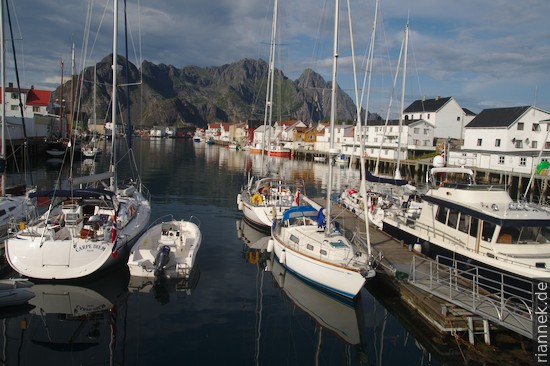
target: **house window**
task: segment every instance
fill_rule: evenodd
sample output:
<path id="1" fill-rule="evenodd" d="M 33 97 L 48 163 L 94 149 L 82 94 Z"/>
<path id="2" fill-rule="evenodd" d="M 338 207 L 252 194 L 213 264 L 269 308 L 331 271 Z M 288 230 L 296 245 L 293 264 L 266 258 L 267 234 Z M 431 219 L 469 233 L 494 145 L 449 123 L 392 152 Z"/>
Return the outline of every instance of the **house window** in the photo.
<path id="1" fill-rule="evenodd" d="M 518 130 L 524 130 L 524 123 L 522 122 L 518 122 L 517 129 Z"/>
<path id="2" fill-rule="evenodd" d="M 461 118 L 459 115 L 456 120 L 459 122 Z"/>
<path id="3" fill-rule="evenodd" d="M 515 148 L 522 148 L 523 146 L 523 141 L 521 140 L 516 140 L 515 143 Z"/>
<path id="4" fill-rule="evenodd" d="M 414 128 L 414 133 L 417 134 L 419 133 L 419 128 Z"/>
<path id="5" fill-rule="evenodd" d="M 424 142 L 423 146 L 429 146 L 428 143 L 429 145 L 429 140 L 425 140 L 422 142 Z"/>
<path id="6" fill-rule="evenodd" d="M 531 148 L 537 148 L 538 142 L 536 141 L 532 141 L 531 144 Z"/>
<path id="7" fill-rule="evenodd" d="M 482 146 L 482 139 L 481 138 L 477 140 L 477 146 Z"/>
<path id="8" fill-rule="evenodd" d="M 526 157 L 522 157 L 521 156 L 519 165 L 522 166 L 526 166 Z"/>
<path id="9" fill-rule="evenodd" d="M 18 93 L 12 92 L 11 95 L 11 99 L 18 99 L 19 95 L 18 97 Z"/>
<path id="10" fill-rule="evenodd" d="M 550 142 L 545 142 L 544 149 L 550 149 Z"/>
<path id="11" fill-rule="evenodd" d="M 495 142 L 495 147 L 500 147 L 501 143 L 501 139 L 496 139 Z"/>
<path id="12" fill-rule="evenodd" d="M 505 162 L 505 157 L 503 156 L 499 156 L 499 159 L 498 164 L 503 165 Z"/>
<path id="13" fill-rule="evenodd" d="M 537 132 L 541 130 L 540 127 L 540 125 L 538 123 L 534 123 L 532 126 L 532 131 L 537 131 Z"/>
<path id="14" fill-rule="evenodd" d="M 427 117 L 428 121 L 430 118 L 430 114 L 428 114 Z"/>
<path id="15" fill-rule="evenodd" d="M 422 114 L 420 114 L 419 117 L 419 119 L 422 119 Z"/>
<path id="16" fill-rule="evenodd" d="M 40 112 L 40 107 L 38 106 L 33 106 L 33 112 L 37 113 Z"/>
<path id="17" fill-rule="evenodd" d="M 429 129 L 424 129 L 424 135 L 428 135 L 429 131 Z"/>
<path id="18" fill-rule="evenodd" d="M 19 106 L 17 105 L 11 105 L 11 109 L 12 111 L 16 111 L 19 110 Z"/>

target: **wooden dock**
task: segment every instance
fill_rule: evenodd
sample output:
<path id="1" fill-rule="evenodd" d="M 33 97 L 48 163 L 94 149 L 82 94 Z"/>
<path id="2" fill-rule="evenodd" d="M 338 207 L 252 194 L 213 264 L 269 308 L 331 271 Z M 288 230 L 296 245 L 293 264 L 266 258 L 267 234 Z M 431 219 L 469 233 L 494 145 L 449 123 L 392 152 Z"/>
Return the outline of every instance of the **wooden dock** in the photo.
<path id="1" fill-rule="evenodd" d="M 398 294 L 400 301 L 421 318 L 441 335 L 456 337 L 459 333 L 468 335 L 469 342 L 474 344 L 474 336 L 478 336 L 487 344 L 491 344 L 489 322 L 485 319 L 432 293 L 422 289 L 408 281 L 412 271 L 413 260 L 415 256 L 420 259 L 425 257 L 414 252 L 411 246 L 398 241 L 379 229 L 371 225 L 369 229 L 370 242 L 373 255 L 379 259 L 379 265 L 375 281 L 382 282 L 385 287 L 389 287 Z M 334 218 L 345 230 L 359 234 L 361 238 L 366 238 L 366 227 L 364 221 L 354 214 L 335 203 L 331 207 L 331 213 Z M 495 332 L 505 330 L 493 323 L 491 330 Z M 325 198 L 316 198 L 312 200 L 321 205 Z M 522 338 L 518 334 L 518 339 Z"/>

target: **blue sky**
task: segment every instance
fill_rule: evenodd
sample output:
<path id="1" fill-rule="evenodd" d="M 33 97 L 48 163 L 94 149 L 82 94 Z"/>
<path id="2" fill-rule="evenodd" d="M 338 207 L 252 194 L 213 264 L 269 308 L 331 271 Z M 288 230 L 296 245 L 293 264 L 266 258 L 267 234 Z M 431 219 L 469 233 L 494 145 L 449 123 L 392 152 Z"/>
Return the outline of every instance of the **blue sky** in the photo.
<path id="1" fill-rule="evenodd" d="M 497 0 L 489 1 L 415 0 L 381 0 L 375 47 L 369 110 L 386 116 L 404 28 L 409 16 L 410 27 L 405 94 L 405 106 L 422 97 L 454 97 L 460 105 L 477 113 L 486 108 L 534 105 L 550 112 L 550 27 L 548 23 L 550 0 Z M 173 65 L 178 68 L 193 65 L 204 67 L 219 66 L 246 58 L 267 60 L 274 0 L 128 0 L 128 15 L 133 42 L 130 46 L 130 60 L 137 64 L 142 60 Z M 22 87 L 54 89 L 60 82 L 60 58 L 65 60 L 65 75 L 70 76 L 71 45 L 75 43 L 77 72 L 83 64 L 89 66 L 112 51 L 112 0 L 83 1 L 42 0 L 35 2 L 9 0 Z M 296 79 L 307 67 L 318 71 L 327 81 L 331 78 L 334 1 L 309 0 L 293 1 L 279 0 L 279 30 L 276 64 L 289 78 Z M 350 0 L 359 84 L 363 85 L 365 56 L 373 28 L 374 0 Z M 338 82 L 353 98 L 354 92 L 351 65 L 351 51 L 346 0 L 341 0 L 341 20 Z M 9 29 L 6 24 L 7 44 L 7 82 L 15 81 Z M 392 116 L 400 109 L 401 88 L 400 75 L 393 101 Z M 90 31 L 85 30 L 88 8 L 92 9 Z M 85 34 L 89 34 L 84 57 Z M 119 53 L 123 53 L 123 44 L 120 40 Z"/>

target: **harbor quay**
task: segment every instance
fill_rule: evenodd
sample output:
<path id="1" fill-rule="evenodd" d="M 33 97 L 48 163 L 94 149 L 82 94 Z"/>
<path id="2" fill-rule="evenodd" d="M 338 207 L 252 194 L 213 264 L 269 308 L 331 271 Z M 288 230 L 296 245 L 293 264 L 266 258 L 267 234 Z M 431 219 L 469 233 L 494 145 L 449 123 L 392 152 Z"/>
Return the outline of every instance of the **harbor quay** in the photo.
<path id="1" fill-rule="evenodd" d="M 471 306 L 460 306 L 461 302 L 450 301 L 448 297 L 449 288 L 454 288 L 457 282 L 464 282 L 462 294 L 468 299 L 463 303 L 469 305 L 469 301 L 475 294 L 463 290 L 473 287 L 478 288 L 477 284 L 472 285 L 464 278 L 452 279 L 453 286 L 446 286 L 433 282 L 428 286 L 422 286 L 422 274 L 428 272 L 426 264 L 434 264 L 433 260 L 415 251 L 412 243 L 403 243 L 371 224 L 367 235 L 364 219 L 336 203 L 333 203 L 331 209 L 332 214 L 343 230 L 351 235 L 357 235 L 364 239 L 369 238 L 371 250 L 378 262 L 377 275 L 366 283 L 366 288 L 375 296 L 383 301 L 385 307 L 394 309 L 401 321 L 416 332 L 415 337 L 426 339 L 432 353 L 437 354 L 443 359 L 447 358 L 452 359 L 462 358 L 465 363 L 470 356 L 498 364 L 507 364 L 518 358 L 536 361 L 536 344 L 533 317 L 522 319 L 523 323 L 516 327 L 517 318 L 508 321 L 512 324 L 497 320 L 492 322 L 491 313 L 484 317 L 484 312 L 476 312 Z M 312 198 L 317 204 L 322 204 L 324 197 Z M 494 352 L 504 346 L 507 352 Z M 455 294 L 451 298 L 460 300 L 459 296 Z M 435 275 L 444 277 L 443 273 Z M 449 347 L 449 343 L 457 347 Z"/>

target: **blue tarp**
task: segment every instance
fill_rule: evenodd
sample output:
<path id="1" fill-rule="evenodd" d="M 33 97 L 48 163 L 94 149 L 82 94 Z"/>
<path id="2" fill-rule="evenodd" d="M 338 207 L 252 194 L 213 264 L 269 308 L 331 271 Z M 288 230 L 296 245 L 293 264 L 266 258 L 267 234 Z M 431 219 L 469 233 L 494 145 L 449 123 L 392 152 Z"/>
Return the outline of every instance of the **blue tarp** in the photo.
<path id="1" fill-rule="evenodd" d="M 297 206 L 291 207 L 284 212 L 282 220 L 284 221 L 292 218 L 303 217 L 309 217 L 316 218 L 318 214 L 318 211 L 311 206 L 309 205 L 307 206 Z"/>

